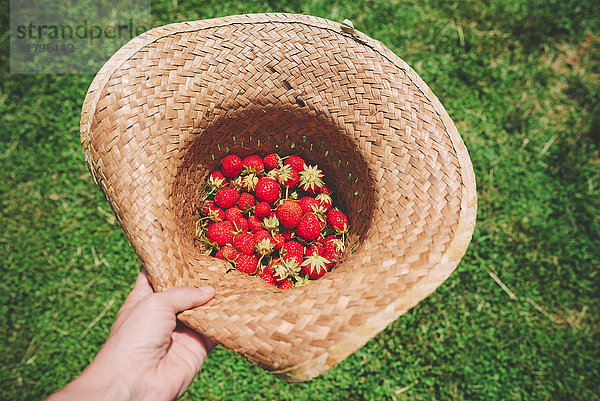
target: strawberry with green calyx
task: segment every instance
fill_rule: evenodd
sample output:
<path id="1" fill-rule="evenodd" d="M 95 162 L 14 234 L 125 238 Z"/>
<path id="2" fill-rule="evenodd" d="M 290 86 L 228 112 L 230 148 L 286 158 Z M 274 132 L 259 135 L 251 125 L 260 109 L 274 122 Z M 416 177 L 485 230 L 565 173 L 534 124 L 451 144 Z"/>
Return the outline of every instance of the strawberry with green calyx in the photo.
<path id="1" fill-rule="evenodd" d="M 226 219 L 226 212 L 214 205 L 209 209 L 207 216 L 211 221 L 216 222 L 222 221 Z"/>
<path id="2" fill-rule="evenodd" d="M 318 205 L 318 203 L 316 199 L 309 196 L 304 196 L 299 199 L 299 203 L 302 209 L 303 215 L 307 213 L 313 212 L 314 210 Z"/>
<path id="3" fill-rule="evenodd" d="M 242 161 L 240 157 L 236 155 L 226 155 L 221 162 L 222 166 L 222 171 L 224 176 L 228 178 L 233 178 L 239 175 L 242 169 Z"/>
<path id="4" fill-rule="evenodd" d="M 263 175 L 265 168 L 263 161 L 261 157 L 257 155 L 251 155 L 242 160 L 242 169 L 241 173 L 244 175 L 250 174 Z"/>
<path id="5" fill-rule="evenodd" d="M 248 223 L 248 230 L 254 233 L 263 229 L 262 224 L 262 220 L 256 216 L 254 215 L 252 215 L 247 218 Z"/>
<path id="6" fill-rule="evenodd" d="M 246 255 L 248 254 L 240 254 L 236 261 L 236 269 L 243 273 L 249 274 L 253 274 L 257 271 L 258 267 L 258 257 L 254 254 Z"/>
<path id="7" fill-rule="evenodd" d="M 286 241 L 283 235 L 279 234 L 273 234 L 272 239 L 273 239 L 274 247 L 275 250 L 281 249 L 281 248 L 285 242 Z"/>
<path id="8" fill-rule="evenodd" d="M 322 213 L 318 213 L 321 209 L 320 205 L 319 207 L 318 205 L 316 209 L 317 211 L 313 213 L 320 225 L 322 231 L 326 226 L 327 224 L 326 215 Z"/>
<path id="9" fill-rule="evenodd" d="M 268 231 L 271 232 L 278 230 L 279 226 L 279 222 L 278 218 L 274 215 L 273 215 L 263 219 L 263 228 Z"/>
<path id="10" fill-rule="evenodd" d="M 290 278 L 291 277 L 295 277 L 300 273 L 301 269 L 301 265 L 303 262 L 302 258 L 297 256 L 292 256 L 294 257 L 285 257 L 283 260 L 283 264 L 286 268 L 288 270 Z"/>
<path id="11" fill-rule="evenodd" d="M 279 220 L 279 223 L 286 228 L 293 229 L 297 227 L 303 215 L 302 208 L 298 202 L 290 200 L 285 200 L 277 206 L 276 215 Z"/>
<path id="12" fill-rule="evenodd" d="M 254 174 L 248 174 L 241 179 L 241 185 L 242 189 L 247 190 L 245 191 L 251 192 L 255 191 L 256 186 L 259 180 L 258 176 Z"/>
<path id="13" fill-rule="evenodd" d="M 227 209 L 236 205 L 238 201 L 240 196 L 239 192 L 232 188 L 221 188 L 217 193 L 214 200 L 216 205 L 224 209 Z"/>
<path id="14" fill-rule="evenodd" d="M 262 218 L 267 217 L 269 216 L 271 212 L 271 208 L 269 204 L 266 202 L 259 202 L 255 207 L 254 213 L 258 218 Z"/>
<path id="15" fill-rule="evenodd" d="M 231 222 L 227 221 L 222 221 L 220 222 L 216 222 L 212 224 L 208 227 L 207 234 L 208 240 L 216 244 L 217 246 L 222 247 L 229 243 L 233 241 L 234 232 L 234 228 Z"/>
<path id="16" fill-rule="evenodd" d="M 276 181 L 278 181 L 279 171 L 279 169 L 275 169 L 267 172 L 264 176 L 266 178 L 272 179 Z"/>
<path id="17" fill-rule="evenodd" d="M 232 188 L 236 190 L 236 191 L 240 192 L 244 190 L 244 178 L 243 176 L 239 176 L 236 178 L 231 180 L 229 184 L 231 189 Z"/>
<path id="18" fill-rule="evenodd" d="M 306 167 L 306 162 L 301 157 L 297 156 L 290 156 L 285 160 L 284 165 L 288 165 L 290 166 L 299 173 L 305 169 Z"/>
<path id="19" fill-rule="evenodd" d="M 247 213 L 255 206 L 256 202 L 255 198 L 252 194 L 248 192 L 245 192 L 240 195 L 240 197 L 238 201 L 238 207 L 243 213 Z"/>
<path id="20" fill-rule="evenodd" d="M 323 214 L 326 214 L 331 208 L 333 204 L 332 198 L 329 195 L 322 193 L 318 195 L 317 195 L 315 199 L 319 207 L 319 212 Z"/>
<path id="21" fill-rule="evenodd" d="M 277 284 L 274 278 L 271 274 L 261 273 L 263 274 L 258 274 L 257 276 L 269 284 L 273 286 L 277 287 Z"/>
<path id="22" fill-rule="evenodd" d="M 323 185 L 324 184 L 322 180 L 323 174 L 321 170 L 316 166 L 307 166 L 304 170 L 299 173 L 300 177 L 300 187 L 305 191 L 311 193 L 318 193 Z"/>
<path id="23" fill-rule="evenodd" d="M 263 274 L 273 275 L 273 269 L 276 264 L 280 263 L 280 259 L 278 258 L 273 258 L 275 259 L 271 259 L 268 264 L 260 267 L 260 272 Z"/>
<path id="24" fill-rule="evenodd" d="M 282 260 L 278 259 L 276 259 L 271 262 L 270 267 L 272 271 L 272 275 L 274 279 L 276 282 L 280 282 L 288 278 L 290 273 L 286 266 L 284 265 Z"/>
<path id="25" fill-rule="evenodd" d="M 348 220 L 345 214 L 336 209 L 331 209 L 327 215 L 327 222 L 333 227 L 337 234 L 346 234 L 348 231 Z"/>
<path id="26" fill-rule="evenodd" d="M 343 257 L 345 249 L 345 246 L 342 240 L 334 237 L 333 239 L 326 239 L 324 246 L 322 255 L 327 259 L 331 261 L 333 264 L 339 262 Z"/>
<path id="27" fill-rule="evenodd" d="M 308 246 L 305 253 L 306 256 L 319 255 L 324 255 L 324 248 L 321 246 L 317 244 L 313 244 L 313 245 Z"/>
<path id="28" fill-rule="evenodd" d="M 277 180 L 282 186 L 287 189 L 292 188 L 296 186 L 300 180 L 300 176 L 299 176 L 298 172 L 288 165 L 286 165 L 278 169 Z"/>
<path id="29" fill-rule="evenodd" d="M 293 241 L 289 241 L 285 243 L 284 243 L 279 253 L 283 256 L 297 256 L 301 258 L 303 257 L 304 253 L 304 248 L 299 242 Z"/>
<path id="30" fill-rule="evenodd" d="M 324 257 L 317 254 L 318 255 L 312 255 L 307 257 L 302 264 L 302 272 L 308 275 L 310 279 L 317 279 L 323 276 L 327 271 L 327 265 L 331 262 Z"/>
<path id="31" fill-rule="evenodd" d="M 213 200 L 204 200 L 201 207 L 200 206 L 200 211 L 203 215 L 207 216 L 209 212 L 211 207 L 216 207 Z"/>
<path id="32" fill-rule="evenodd" d="M 249 230 L 248 229 L 248 224 L 247 220 L 243 217 L 238 217 L 231 221 L 231 222 L 234 227 L 236 232 L 240 232 Z"/>
<path id="33" fill-rule="evenodd" d="M 253 235 L 255 244 L 265 239 L 270 238 L 270 234 L 266 230 L 262 230 L 262 229 L 258 231 L 256 231 Z"/>
<path id="34" fill-rule="evenodd" d="M 276 180 L 264 177 L 259 179 L 258 183 L 256 185 L 256 197 L 258 201 L 262 202 L 266 202 L 270 204 L 274 203 L 279 199 L 280 195 L 280 187 Z"/>
<path id="35" fill-rule="evenodd" d="M 278 168 L 281 164 L 282 162 L 281 158 L 276 154 L 273 153 L 268 155 L 264 157 L 263 162 L 266 169 L 271 170 Z"/>
<path id="36" fill-rule="evenodd" d="M 255 244 L 255 248 L 256 253 L 262 257 L 270 255 L 273 251 L 274 249 L 274 245 L 275 245 L 271 237 L 270 236 L 268 237 L 263 239 L 259 241 Z"/>
<path id="37" fill-rule="evenodd" d="M 216 253 L 215 257 L 221 259 L 231 262 L 235 262 L 239 254 L 238 253 L 233 246 L 227 245 L 222 248 Z"/>
<path id="38" fill-rule="evenodd" d="M 325 184 L 320 188 L 320 193 L 323 194 L 327 195 L 331 195 L 331 191 L 329 187 Z"/>
<path id="39" fill-rule="evenodd" d="M 310 242 L 316 239 L 321 235 L 321 231 L 322 227 L 320 223 L 315 214 L 309 213 L 304 215 L 297 228 L 297 236 L 307 242 Z"/>
<path id="40" fill-rule="evenodd" d="M 299 275 L 295 278 L 298 280 L 294 283 L 294 287 L 299 287 L 308 284 L 310 280 L 309 281 L 309 276 L 305 274 L 306 275 Z"/>
<path id="41" fill-rule="evenodd" d="M 294 288 L 294 284 L 288 279 L 289 280 L 285 280 L 277 285 L 277 288 L 284 290 L 286 290 Z"/>
<path id="42" fill-rule="evenodd" d="M 221 171 L 215 171 L 210 175 L 208 180 L 207 183 L 212 192 L 222 188 L 226 187 L 228 183 L 227 180 Z"/>

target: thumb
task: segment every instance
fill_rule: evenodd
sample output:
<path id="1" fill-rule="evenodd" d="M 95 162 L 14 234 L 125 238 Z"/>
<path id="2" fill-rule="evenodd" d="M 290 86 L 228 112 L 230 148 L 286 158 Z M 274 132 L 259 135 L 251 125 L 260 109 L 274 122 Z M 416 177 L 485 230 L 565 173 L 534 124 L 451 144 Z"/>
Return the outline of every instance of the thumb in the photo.
<path id="1" fill-rule="evenodd" d="M 155 296 L 159 299 L 161 303 L 174 313 L 176 313 L 205 304 L 215 296 L 215 288 L 207 286 L 198 288 L 192 287 L 174 287 L 164 292 L 155 294 Z"/>

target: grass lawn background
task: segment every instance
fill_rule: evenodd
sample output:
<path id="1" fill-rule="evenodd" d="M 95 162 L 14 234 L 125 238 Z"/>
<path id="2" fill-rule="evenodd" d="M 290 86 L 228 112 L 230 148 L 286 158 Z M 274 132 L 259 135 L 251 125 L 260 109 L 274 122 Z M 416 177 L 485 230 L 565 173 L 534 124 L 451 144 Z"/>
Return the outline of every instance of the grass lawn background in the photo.
<path id="1" fill-rule="evenodd" d="M 152 2 L 153 25 L 245 13 L 278 11 L 304 13 L 340 21 L 349 17 L 357 29 L 382 42 L 414 68 L 439 98 L 455 122 L 469 150 L 477 178 L 479 201 L 478 221 L 472 242 L 463 260 L 451 277 L 433 294 L 332 370 L 309 382 L 294 385 L 282 382 L 220 347 L 213 352 L 183 399 L 232 400 L 270 399 L 461 400 L 600 400 L 600 222 L 600 162 L 600 9 L 594 1 L 414 1 L 216 1 L 194 2 L 174 0 Z M 87 171 L 79 143 L 79 114 L 92 75 L 10 75 L 9 70 L 8 4 L 0 14 L 0 273 L 0 400 L 39 400 L 63 386 L 89 363 L 105 339 L 117 311 L 132 285 L 141 263 L 123 235 L 109 207 Z"/>

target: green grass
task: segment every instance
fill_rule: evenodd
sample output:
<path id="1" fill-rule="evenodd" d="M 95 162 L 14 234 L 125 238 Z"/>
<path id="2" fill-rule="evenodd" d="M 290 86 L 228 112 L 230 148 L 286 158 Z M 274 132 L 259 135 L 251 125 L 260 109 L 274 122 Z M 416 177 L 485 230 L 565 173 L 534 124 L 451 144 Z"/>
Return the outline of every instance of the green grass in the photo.
<path id="1" fill-rule="evenodd" d="M 358 29 L 383 42 L 414 68 L 441 100 L 458 127 L 469 150 L 478 183 L 479 204 L 478 221 L 470 248 L 453 275 L 433 294 L 336 367 L 308 383 L 285 384 L 222 348 L 215 349 L 184 399 L 244 400 L 248 399 L 483 400 L 600 400 L 600 220 L 600 161 L 600 16 L 595 1 L 517 0 L 513 2 L 378 1 L 233 1 L 189 2 L 173 0 L 153 2 L 153 25 L 241 13 L 275 11 L 302 12 L 339 21 L 349 17 Z M 0 399 L 30 400 L 42 398 L 64 385 L 86 366 L 103 343 L 118 308 L 131 287 L 140 264 L 85 167 L 79 143 L 78 130 L 80 108 L 92 76 L 11 75 L 8 71 L 8 11 L 3 11 L 0 38 L 0 184 Z M 517 297 L 515 301 L 492 279 L 491 272 Z"/>

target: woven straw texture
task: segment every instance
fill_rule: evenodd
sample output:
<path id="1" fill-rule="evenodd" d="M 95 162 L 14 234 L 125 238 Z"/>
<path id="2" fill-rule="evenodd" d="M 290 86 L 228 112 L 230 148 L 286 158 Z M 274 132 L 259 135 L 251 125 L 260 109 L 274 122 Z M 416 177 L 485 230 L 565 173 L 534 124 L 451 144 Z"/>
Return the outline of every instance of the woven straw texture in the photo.
<path id="1" fill-rule="evenodd" d="M 454 270 L 466 250 L 474 228 L 476 211 L 475 177 L 467 151 L 448 113 L 418 75 L 404 62 L 383 45 L 356 30 L 331 21 L 309 16 L 284 14 L 253 14 L 174 24 L 153 29 L 130 41 L 108 61 L 93 80 L 84 102 L 81 121 L 82 146 L 89 168 L 111 205 L 125 234 L 144 264 L 157 292 L 178 285 L 214 285 L 218 294 L 208 305 L 180 314 L 181 321 L 287 381 L 306 381 L 340 362 L 439 286 Z M 304 287 L 283 291 L 234 270 L 227 273 L 229 264 L 204 255 L 204 249 L 194 236 L 205 179 L 227 152 L 244 156 L 254 153 L 299 154 L 324 169 L 337 201 L 348 214 L 355 251 L 338 268 Z"/>

